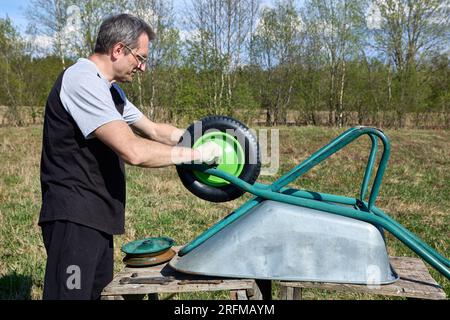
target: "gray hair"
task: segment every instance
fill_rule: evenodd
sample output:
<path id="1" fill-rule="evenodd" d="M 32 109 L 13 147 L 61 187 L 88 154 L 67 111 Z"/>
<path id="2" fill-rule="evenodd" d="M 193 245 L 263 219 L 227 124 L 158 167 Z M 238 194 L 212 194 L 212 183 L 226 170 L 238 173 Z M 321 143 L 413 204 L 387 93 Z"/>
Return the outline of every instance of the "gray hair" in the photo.
<path id="1" fill-rule="evenodd" d="M 109 52 L 116 43 L 122 42 L 131 48 L 137 47 L 138 39 L 143 33 L 147 34 L 149 41 L 155 39 L 156 35 L 150 26 L 144 20 L 128 14 L 119 14 L 117 15 L 111 16 L 104 20 L 101 25 L 97 37 L 94 52 L 104 54 Z"/>

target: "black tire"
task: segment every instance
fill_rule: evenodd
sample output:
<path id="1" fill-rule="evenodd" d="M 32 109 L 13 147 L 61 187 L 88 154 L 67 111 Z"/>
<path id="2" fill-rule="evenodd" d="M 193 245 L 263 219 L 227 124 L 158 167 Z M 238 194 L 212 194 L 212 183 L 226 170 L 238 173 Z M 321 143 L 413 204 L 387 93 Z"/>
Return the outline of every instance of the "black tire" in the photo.
<path id="1" fill-rule="evenodd" d="M 239 178 L 251 184 L 255 182 L 259 175 L 261 167 L 259 145 L 256 138 L 244 124 L 232 118 L 224 116 L 209 116 L 197 121 L 201 123 L 201 134 L 195 132 L 198 136 L 194 136 L 194 127 L 195 123 L 191 124 L 187 129 L 185 134 L 180 141 L 179 145 L 186 147 L 192 147 L 194 144 L 205 132 L 218 131 L 230 133 L 230 130 L 233 130 L 234 135 L 241 145 L 245 154 L 245 161 L 242 172 L 240 173 Z M 207 185 L 199 181 L 192 171 L 181 166 L 177 166 L 177 172 L 184 186 L 195 195 L 202 199 L 213 202 L 224 202 L 234 200 L 242 195 L 244 191 L 231 184 L 219 187 Z M 245 141 L 245 146 L 242 145 L 242 141 Z"/>

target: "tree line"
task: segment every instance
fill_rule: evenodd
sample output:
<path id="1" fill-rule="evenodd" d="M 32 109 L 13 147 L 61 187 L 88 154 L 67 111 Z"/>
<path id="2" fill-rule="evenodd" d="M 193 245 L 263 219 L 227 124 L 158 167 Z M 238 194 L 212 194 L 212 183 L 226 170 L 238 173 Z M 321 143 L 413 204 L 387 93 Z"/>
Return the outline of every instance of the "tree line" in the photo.
<path id="1" fill-rule="evenodd" d="M 30 0 L 24 12 L 28 22 L 25 34 L 20 33 L 9 17 L 0 18 L 0 105 L 6 106 L 4 116 L 9 124 L 21 125 L 25 123 L 23 112 L 34 122 L 42 120 L 42 111 L 49 91 L 59 73 L 70 66 L 80 57 L 87 57 L 93 50 L 100 21 L 110 14 L 128 12 L 143 18 L 155 29 L 158 38 L 151 44 L 148 70 L 132 83 L 122 85 L 128 97 L 151 118 L 167 121 L 188 122 L 208 114 L 226 114 L 250 122 L 260 118 L 265 125 L 296 124 L 324 124 L 338 127 L 352 124 L 404 127 L 409 113 L 419 123 L 420 118 L 432 115 L 441 127 L 450 128 L 450 84 L 450 0 L 307 0 L 299 2 L 288 0 L 274 1 L 271 6 L 263 5 L 257 0 L 191 0 L 182 4 L 166 0 L 118 0 L 112 1 Z"/>

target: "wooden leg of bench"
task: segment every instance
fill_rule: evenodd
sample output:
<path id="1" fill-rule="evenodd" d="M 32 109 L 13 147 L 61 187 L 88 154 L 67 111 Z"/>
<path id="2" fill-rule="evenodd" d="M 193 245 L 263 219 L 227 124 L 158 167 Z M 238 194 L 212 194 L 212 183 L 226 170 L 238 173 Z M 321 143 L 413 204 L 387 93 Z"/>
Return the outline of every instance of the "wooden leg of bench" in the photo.
<path id="1" fill-rule="evenodd" d="M 296 288 L 293 288 L 293 300 L 302 300 L 302 288 L 298 287 L 294 287 Z"/>
<path id="2" fill-rule="evenodd" d="M 302 300 L 302 288 L 296 287 L 284 286 L 280 286 L 280 299 L 283 300 Z"/>
<path id="3" fill-rule="evenodd" d="M 247 291 L 245 290 L 233 290 L 231 291 L 230 292 L 230 299 L 233 300 L 248 300 Z"/>
<path id="4" fill-rule="evenodd" d="M 284 285 L 280 286 L 280 299 L 283 300 L 293 300 L 293 287 L 283 286 Z"/>
<path id="5" fill-rule="evenodd" d="M 263 300 L 263 296 L 258 285 L 255 280 L 253 287 L 254 288 L 248 289 L 247 290 L 247 295 L 250 301 L 251 300 Z"/>

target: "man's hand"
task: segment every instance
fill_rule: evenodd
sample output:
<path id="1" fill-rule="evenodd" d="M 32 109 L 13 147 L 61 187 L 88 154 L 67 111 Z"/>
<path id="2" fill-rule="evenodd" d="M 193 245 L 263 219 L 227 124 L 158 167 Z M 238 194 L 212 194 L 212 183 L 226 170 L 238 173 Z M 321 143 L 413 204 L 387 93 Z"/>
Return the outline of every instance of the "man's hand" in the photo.
<path id="1" fill-rule="evenodd" d="M 196 148 L 194 149 L 200 152 L 200 157 L 198 160 L 204 163 L 209 164 L 216 164 L 222 156 L 223 154 L 223 148 L 214 142 L 210 141 L 203 144 Z"/>
<path id="2" fill-rule="evenodd" d="M 171 141 L 172 141 L 174 145 L 178 143 L 180 143 L 179 142 L 181 138 L 184 134 L 186 130 L 182 129 L 175 128 L 172 132 L 171 135 Z"/>

